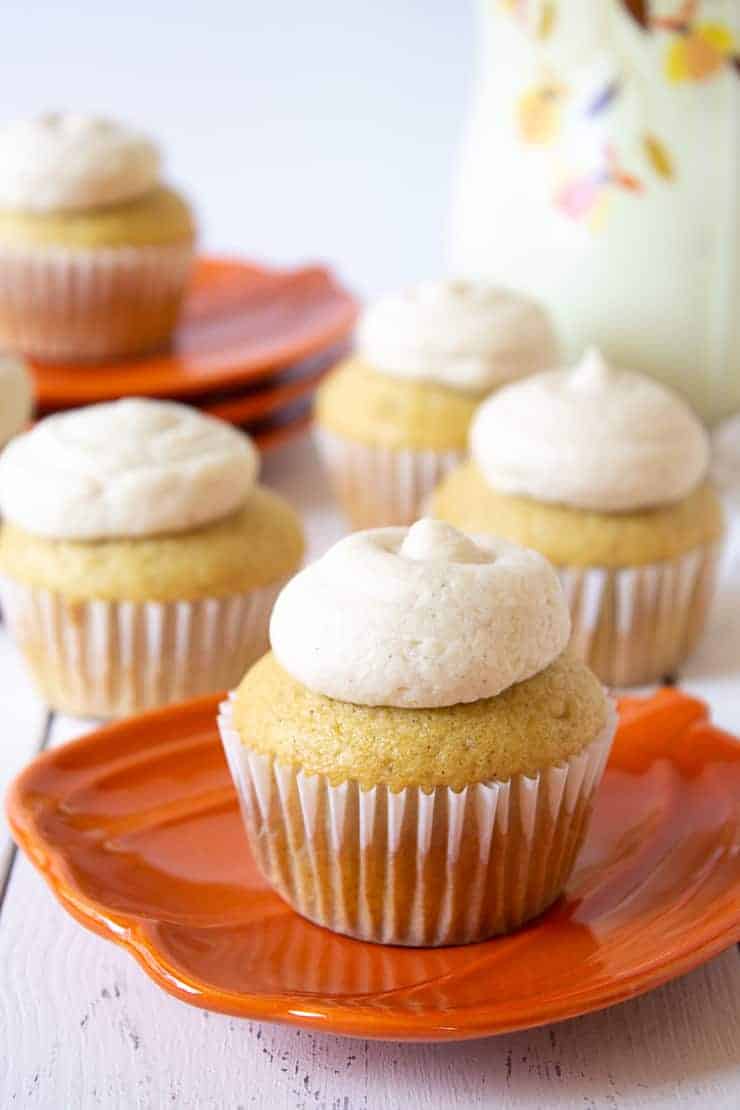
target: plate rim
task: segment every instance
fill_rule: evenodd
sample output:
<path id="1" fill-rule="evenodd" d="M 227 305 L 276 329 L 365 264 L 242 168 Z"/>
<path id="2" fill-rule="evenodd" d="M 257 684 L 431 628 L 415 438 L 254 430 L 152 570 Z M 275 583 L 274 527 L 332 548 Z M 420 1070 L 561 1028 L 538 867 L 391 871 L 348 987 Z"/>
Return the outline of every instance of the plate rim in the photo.
<path id="1" fill-rule="evenodd" d="M 204 252 L 195 256 L 193 266 L 236 266 L 261 277 L 294 280 L 304 274 L 321 274 L 338 305 L 338 319 L 314 338 L 288 344 L 284 340 L 268 353 L 259 354 L 245 366 L 237 360 L 227 373 L 211 371 L 196 378 L 183 378 L 173 386 L 170 378 L 163 380 L 164 369 L 156 371 L 156 384 L 150 384 L 145 380 L 126 383 L 125 392 L 150 397 L 187 398 L 200 393 L 262 381 L 304 359 L 317 355 L 348 337 L 359 315 L 359 301 L 341 281 L 329 265 L 311 262 L 294 266 L 270 266 L 231 254 Z M 28 359 L 34 383 L 36 402 L 40 408 L 73 407 L 112 400 L 123 395 L 119 387 L 100 388 L 107 372 L 114 376 L 124 368 L 130 374 L 137 363 L 165 359 L 163 352 L 75 367 L 74 361 L 48 362 L 33 358 Z M 70 385 L 69 377 L 78 373 L 80 382 Z M 145 374 L 150 378 L 155 371 L 149 369 Z M 93 388 L 90 392 L 90 380 L 93 375 Z M 64 376 L 60 382 L 58 377 L 60 371 Z"/>
<path id="2" fill-rule="evenodd" d="M 141 729 L 166 717 L 174 724 L 182 717 L 194 729 L 202 714 L 211 718 L 216 736 L 216 709 L 224 694 L 208 695 L 111 723 L 57 747 L 42 752 L 21 771 L 11 783 L 6 796 L 6 811 L 13 838 L 42 876 L 61 906 L 83 927 L 127 950 L 155 984 L 176 998 L 198 1008 L 252 1020 L 277 1022 L 316 1031 L 363 1039 L 437 1043 L 480 1039 L 566 1020 L 609 1007 L 645 993 L 696 968 L 740 940 L 740 891 L 721 917 L 714 932 L 705 932 L 698 944 L 682 937 L 683 947 L 658 955 L 625 978 L 588 988 L 579 995 L 569 994 L 566 1002 L 551 999 L 545 1006 L 532 1000 L 510 1007 L 511 1016 L 504 1020 L 494 1014 L 501 1005 L 461 1007 L 448 1016 L 439 1011 L 416 1014 L 382 1013 L 362 1005 L 323 1001 L 312 995 L 292 992 L 248 994 L 208 986 L 167 961 L 148 934 L 157 919 L 117 912 L 81 892 L 69 878 L 65 854 L 42 836 L 22 799 L 24 786 L 40 766 L 55 762 L 60 753 L 87 747 L 98 738 L 127 732 L 133 722 Z M 698 707 L 684 729 L 701 720 L 711 731 L 715 743 L 740 747 L 740 739 L 712 725 L 703 701 L 672 687 L 649 696 L 620 698 L 620 707 L 647 704 L 659 697 Z M 476 950 L 496 939 L 469 947 Z"/>

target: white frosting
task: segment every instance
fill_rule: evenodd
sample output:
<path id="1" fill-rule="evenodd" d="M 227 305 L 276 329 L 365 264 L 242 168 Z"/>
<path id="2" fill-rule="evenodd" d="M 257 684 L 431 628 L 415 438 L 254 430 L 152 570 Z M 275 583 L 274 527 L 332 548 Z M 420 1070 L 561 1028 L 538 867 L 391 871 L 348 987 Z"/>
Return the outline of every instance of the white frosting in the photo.
<path id="1" fill-rule="evenodd" d="M 489 390 L 503 383 L 557 364 L 557 341 L 545 311 L 532 299 L 490 284 L 464 281 L 428 281 L 404 293 L 382 298 L 366 310 L 358 327 L 357 342 L 359 354 L 381 372 L 404 378 L 429 381 L 464 390 L 479 391 Z"/>
<path id="2" fill-rule="evenodd" d="M 367 705 L 431 708 L 485 699 L 545 669 L 565 648 L 571 631 L 567 604 L 553 568 L 538 554 L 493 537 L 469 538 L 445 523 L 424 519 L 409 528 L 388 528 L 356 533 L 340 541 L 325 556 L 292 579 L 277 598 L 269 634 L 277 661 L 295 678 L 313 691 L 344 701 Z"/>
<path id="3" fill-rule="evenodd" d="M 709 461 L 709 439 L 700 421 L 679 396 L 653 380 L 633 372 L 608 368 L 598 351 L 591 350 L 574 369 L 545 372 L 499 391 L 479 408 L 471 429 L 471 451 L 489 484 L 496 490 L 598 511 L 626 511 L 675 502 L 687 496 L 705 476 Z"/>
<path id="4" fill-rule="evenodd" d="M 84 540 L 118 537 L 136 537 L 185 531 L 226 516 L 244 503 L 257 480 L 258 455 L 249 437 L 229 425 L 178 403 L 128 398 L 55 415 L 39 422 L 32 430 L 11 441 L 0 458 L 0 513 L 30 533 L 52 538 Z"/>
<path id="5" fill-rule="evenodd" d="M 41 212 L 87 208 L 118 203 L 141 196 L 156 186 L 159 180 L 160 159 L 158 149 L 148 138 L 112 120 L 70 113 L 57 113 L 13 122 L 0 128 L 0 208 Z"/>
<path id="6" fill-rule="evenodd" d="M 33 390 L 31 378 L 25 363 L 16 356 L 0 353 L 0 447 L 23 428 L 31 416 L 33 400 Z"/>

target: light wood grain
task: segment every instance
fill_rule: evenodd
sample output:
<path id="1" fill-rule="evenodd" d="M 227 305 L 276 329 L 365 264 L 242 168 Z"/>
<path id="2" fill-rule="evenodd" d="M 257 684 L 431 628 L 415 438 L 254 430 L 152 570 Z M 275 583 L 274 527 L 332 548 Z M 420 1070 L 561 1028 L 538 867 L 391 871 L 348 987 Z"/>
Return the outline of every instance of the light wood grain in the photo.
<path id="1" fill-rule="evenodd" d="M 8 637 L 4 627 L 0 625 L 0 793 L 3 799 L 12 779 L 36 753 L 42 743 L 49 713 L 33 690 L 20 658 Z M 0 890 L 5 882 L 6 872 L 12 857 L 11 840 L 3 807 L 0 813 Z"/>
<path id="2" fill-rule="evenodd" d="M 125 952 L 83 931 L 60 909 L 25 859 L 18 862 L 13 877 L 13 898 L 5 905 L 0 943 L 0 1043 L 13 1046 L 0 1065 L 0 1105 L 48 1109 L 85 1107 L 202 1108 L 260 1107 L 359 1110 L 385 1106 L 423 1110 L 444 1107 L 581 1107 L 596 1108 L 689 1107 L 737 1110 L 740 1088 L 740 958 L 732 949 L 705 967 L 650 994 L 607 1011 L 546 1028 L 466 1044 L 413 1046 L 355 1041 L 232 1019 L 192 1009 L 160 992 Z"/>
<path id="3" fill-rule="evenodd" d="M 125 952 L 83 930 L 62 911 L 30 864 L 20 856 L 14 867 L 0 923 L 0 1105 L 57 1110 L 178 1107 L 184 1110 L 237 1110 L 240 1106 L 279 1110 L 373 1110 L 384 1107 L 436 1110 L 449 1107 L 543 1108 L 580 1107 L 590 1110 L 641 1110 L 648 1107 L 735 1110 L 740 1104 L 740 958 L 735 948 L 687 976 L 645 996 L 603 1012 L 545 1028 L 467 1044 L 408 1046 L 357 1041 L 231 1019 L 190 1008 L 160 992 Z M 740 645 L 740 609 L 734 591 L 740 565 L 740 544 L 728 563 L 714 633 L 687 670 L 691 689 L 710 699 L 721 723 L 740 732 L 740 652 L 728 660 L 727 645 Z M 315 557 L 341 534 L 341 522 L 331 506 L 311 448 L 297 442 L 267 462 L 265 479 L 301 507 L 307 518 L 310 556 Z M 46 712 L 33 696 L 4 638 L 0 633 L 0 709 L 13 720 L 16 745 L 7 760 L 8 774 L 40 741 Z M 57 716 L 48 739 L 53 746 L 87 730 L 93 723 Z"/>

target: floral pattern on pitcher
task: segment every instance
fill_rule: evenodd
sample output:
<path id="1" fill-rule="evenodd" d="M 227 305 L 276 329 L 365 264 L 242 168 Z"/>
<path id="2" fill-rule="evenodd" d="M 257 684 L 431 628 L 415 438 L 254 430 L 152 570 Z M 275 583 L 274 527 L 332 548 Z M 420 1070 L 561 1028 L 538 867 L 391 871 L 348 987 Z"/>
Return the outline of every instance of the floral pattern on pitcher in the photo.
<path id="1" fill-rule="evenodd" d="M 617 191 L 626 190 L 635 194 L 642 192 L 643 184 L 637 172 L 626 167 L 611 134 L 609 113 L 622 94 L 622 82 L 615 73 L 604 74 L 595 82 L 587 81 L 584 87 L 567 83 L 544 71 L 540 80 L 521 94 L 516 103 L 516 126 L 521 141 L 532 147 L 548 148 L 550 154 L 549 167 L 552 180 L 551 196 L 555 207 L 568 219 L 580 222 L 594 232 L 604 225 L 612 199 Z M 671 176 L 671 161 L 662 144 L 651 136 L 653 157 L 649 159 L 653 169 L 659 160 L 665 179 Z"/>
<path id="2" fill-rule="evenodd" d="M 636 196 L 644 190 L 642 169 L 667 183 L 676 177 L 675 161 L 664 140 L 647 128 L 631 143 L 643 161 L 643 167 L 625 168 L 626 153 L 611 133 L 608 114 L 615 106 L 629 78 L 617 76 L 597 88 L 588 102 L 549 59 L 540 76 L 517 97 L 514 110 L 516 131 L 524 146 L 549 150 L 553 181 L 552 198 L 555 207 L 569 219 L 582 222 L 594 231 L 603 226 L 610 200 L 616 192 L 626 190 Z M 671 9 L 668 0 L 660 6 L 660 13 L 646 0 L 620 0 L 624 7 L 646 35 L 664 32 L 671 38 L 661 56 L 665 76 L 673 83 L 707 81 L 730 66 L 740 74 L 740 50 L 732 28 L 712 17 L 710 6 L 697 0 L 683 0 Z M 558 5 L 555 0 L 498 0 L 499 6 L 511 16 L 537 49 L 539 43 L 547 59 L 546 43 L 558 32 Z M 586 147 L 586 155 L 574 153 L 573 135 L 578 131 Z M 581 120 L 574 120 L 575 112 L 580 112 Z"/>
<path id="3" fill-rule="evenodd" d="M 673 38 L 665 56 L 665 73 L 672 82 L 702 81 L 713 77 L 729 65 L 740 73 L 740 54 L 732 30 L 723 22 L 702 19 L 699 0 L 685 0 L 677 8 L 673 15 L 655 16 L 649 21 L 652 28 L 669 32 Z"/>

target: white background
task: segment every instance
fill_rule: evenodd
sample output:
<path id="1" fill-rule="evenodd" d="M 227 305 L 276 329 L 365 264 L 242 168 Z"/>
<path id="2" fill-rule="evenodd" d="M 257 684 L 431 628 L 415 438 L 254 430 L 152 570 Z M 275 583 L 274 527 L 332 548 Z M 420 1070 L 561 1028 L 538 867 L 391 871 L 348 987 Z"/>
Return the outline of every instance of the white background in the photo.
<path id="1" fill-rule="evenodd" d="M 141 126 L 162 142 L 169 178 L 185 189 L 198 208 L 206 248 L 281 263 L 328 259 L 355 290 L 367 295 L 441 270 L 453 162 L 470 92 L 474 61 L 473 3 L 466 0 L 154 0 L 28 0 L 0 1 L 0 118 L 62 108 L 111 114 Z"/>

